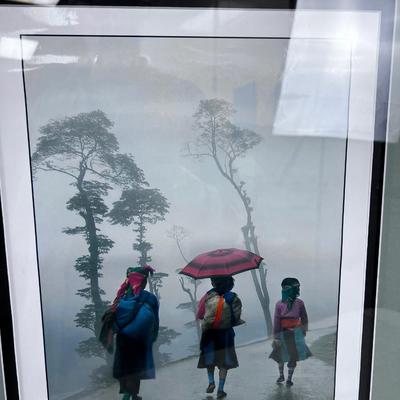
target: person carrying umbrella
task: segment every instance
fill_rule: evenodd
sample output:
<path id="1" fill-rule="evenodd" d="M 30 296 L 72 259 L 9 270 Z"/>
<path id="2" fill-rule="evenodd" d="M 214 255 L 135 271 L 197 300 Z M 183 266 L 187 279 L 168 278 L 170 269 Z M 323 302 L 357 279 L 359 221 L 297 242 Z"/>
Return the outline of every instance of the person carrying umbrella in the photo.
<path id="1" fill-rule="evenodd" d="M 237 294 L 233 292 L 234 282 L 232 275 L 257 268 L 262 261 L 262 257 L 248 251 L 231 248 L 232 249 L 220 249 L 201 254 L 191 261 L 180 273 L 195 279 L 210 278 L 212 287 L 200 300 L 196 318 L 202 321 L 202 333 L 200 343 L 200 355 L 197 367 L 207 369 L 209 384 L 206 390 L 207 393 L 213 393 L 216 387 L 214 378 L 215 368 L 219 368 L 219 383 L 217 393 L 217 399 L 221 399 L 227 396 L 224 387 L 227 375 L 229 369 L 238 367 L 238 361 L 235 349 L 234 339 L 235 335 L 233 327 L 245 323 L 240 319 L 242 304 Z"/>
<path id="2" fill-rule="evenodd" d="M 272 345 L 273 350 L 269 357 L 278 362 L 279 372 L 279 376 L 276 383 L 280 384 L 285 381 L 284 372 L 284 363 L 287 362 L 288 372 L 288 378 L 285 384 L 289 387 L 293 385 L 292 377 L 298 361 L 304 360 L 313 355 L 312 354 L 306 344 L 304 338 L 308 329 L 308 318 L 304 302 L 298 298 L 300 291 L 300 284 L 297 278 L 284 278 L 281 284 L 282 290 L 282 298 L 276 304 L 274 318 L 273 330 L 274 340 Z"/>
<path id="3" fill-rule="evenodd" d="M 212 289 L 207 292 L 202 298 L 199 303 L 199 307 L 196 318 L 202 320 L 202 334 L 200 344 L 200 355 L 198 364 L 198 368 L 207 368 L 209 384 L 206 390 L 207 393 L 211 393 L 215 390 L 214 371 L 217 366 L 219 370 L 219 382 L 217 394 L 217 399 L 221 399 L 227 395 L 224 389 L 228 369 L 235 368 L 239 366 L 235 348 L 234 339 L 235 335 L 233 327 L 244 322 L 240 319 L 242 305 L 240 300 L 236 293 L 231 291 L 234 285 L 234 280 L 231 276 L 211 278 Z"/>

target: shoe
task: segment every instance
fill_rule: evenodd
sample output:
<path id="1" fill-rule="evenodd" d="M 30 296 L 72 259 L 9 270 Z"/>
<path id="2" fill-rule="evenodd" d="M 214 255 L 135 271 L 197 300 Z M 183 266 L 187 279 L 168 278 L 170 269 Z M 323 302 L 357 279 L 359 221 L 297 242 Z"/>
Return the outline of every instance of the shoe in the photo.
<path id="1" fill-rule="evenodd" d="M 284 376 L 282 374 L 276 381 L 277 384 L 280 384 L 284 382 L 285 380 Z"/>
<path id="2" fill-rule="evenodd" d="M 293 386 L 293 381 L 289 380 L 286 381 L 286 386 L 289 387 Z"/>
<path id="3" fill-rule="evenodd" d="M 221 399 L 226 397 L 227 395 L 227 393 L 222 390 L 218 390 L 217 395 L 217 399 Z"/>
<path id="4" fill-rule="evenodd" d="M 215 389 L 216 386 L 215 383 L 210 383 L 207 388 L 206 391 L 206 393 L 213 393 Z"/>
<path id="5" fill-rule="evenodd" d="M 122 396 L 122 400 L 130 400 L 131 396 L 129 393 L 124 393 L 123 398 Z"/>

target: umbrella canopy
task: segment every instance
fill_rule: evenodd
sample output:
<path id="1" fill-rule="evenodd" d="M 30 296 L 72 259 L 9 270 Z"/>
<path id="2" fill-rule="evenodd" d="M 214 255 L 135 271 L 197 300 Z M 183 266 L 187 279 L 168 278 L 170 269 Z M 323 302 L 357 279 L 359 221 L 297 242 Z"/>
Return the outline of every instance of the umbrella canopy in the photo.
<path id="1" fill-rule="evenodd" d="M 263 258 L 251 252 L 234 248 L 229 248 L 227 249 L 219 249 L 201 254 L 196 257 L 180 271 L 180 273 L 196 279 L 208 278 L 220 276 L 230 276 L 249 270 L 258 268 Z"/>

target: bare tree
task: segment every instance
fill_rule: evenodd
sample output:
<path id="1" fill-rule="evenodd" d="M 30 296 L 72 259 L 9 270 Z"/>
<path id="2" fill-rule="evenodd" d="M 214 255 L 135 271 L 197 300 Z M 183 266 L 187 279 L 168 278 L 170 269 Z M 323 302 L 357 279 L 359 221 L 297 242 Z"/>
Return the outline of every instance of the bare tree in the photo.
<path id="1" fill-rule="evenodd" d="M 184 324 L 188 328 L 195 327 L 199 341 L 201 337 L 201 329 L 200 322 L 196 318 L 198 303 L 197 291 L 201 281 L 189 277 L 179 276 L 179 280 L 182 290 L 186 293 L 189 298 L 189 302 L 181 303 L 177 306 L 177 309 L 188 310 L 192 312 L 194 319 Z M 168 237 L 174 240 L 182 258 L 187 265 L 189 261 L 184 254 L 182 247 L 182 243 L 186 238 L 188 236 L 188 232 L 181 226 L 174 225 L 172 229 L 167 233 Z M 179 268 L 176 272 L 180 272 Z"/>
<path id="2" fill-rule="evenodd" d="M 259 255 L 258 239 L 255 233 L 255 226 L 253 220 L 253 209 L 250 198 L 245 187 L 246 183 L 238 177 L 237 160 L 246 156 L 247 152 L 259 144 L 262 139 L 256 132 L 238 127 L 231 122 L 231 117 L 235 111 L 232 104 L 222 99 L 201 100 L 194 117 L 195 122 L 194 126 L 198 134 L 194 143 L 186 143 L 185 154 L 197 159 L 210 158 L 214 163 L 218 171 L 229 183 L 237 194 L 243 206 L 245 213 L 245 223 L 241 228 L 246 249 Z M 264 316 L 268 335 L 272 334 L 272 320 L 269 307 L 270 303 L 266 282 L 267 275 L 266 266 L 262 264 L 257 272 L 253 270 L 251 272 L 255 288 Z"/>

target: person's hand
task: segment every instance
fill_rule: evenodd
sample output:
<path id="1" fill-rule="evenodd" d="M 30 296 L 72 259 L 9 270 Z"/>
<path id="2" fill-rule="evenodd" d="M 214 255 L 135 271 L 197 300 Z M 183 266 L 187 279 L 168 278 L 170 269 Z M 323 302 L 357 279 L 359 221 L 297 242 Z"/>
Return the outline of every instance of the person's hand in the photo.
<path id="1" fill-rule="evenodd" d="M 303 331 L 303 335 L 306 336 L 307 332 L 304 328 Z"/>

